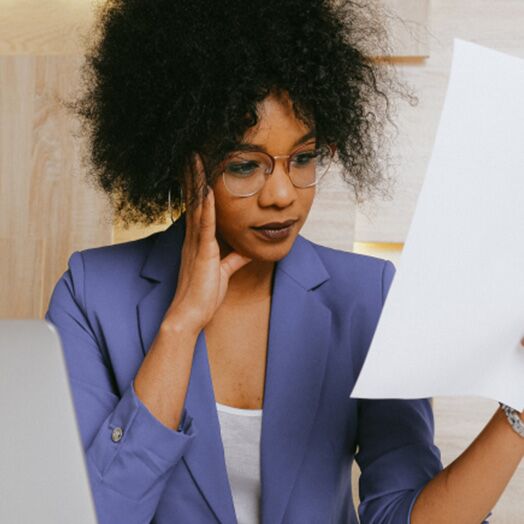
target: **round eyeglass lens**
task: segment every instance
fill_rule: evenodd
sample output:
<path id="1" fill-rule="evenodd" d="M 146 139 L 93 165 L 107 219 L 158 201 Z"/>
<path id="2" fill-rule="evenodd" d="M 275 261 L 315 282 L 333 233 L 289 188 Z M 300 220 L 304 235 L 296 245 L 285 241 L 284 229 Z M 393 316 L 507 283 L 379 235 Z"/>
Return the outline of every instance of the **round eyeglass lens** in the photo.
<path id="1" fill-rule="evenodd" d="M 332 156 L 330 146 L 324 145 L 317 148 L 309 148 L 298 152 L 293 155 L 290 160 L 290 176 L 295 186 L 305 188 L 316 184 L 323 176 L 327 171 L 330 165 Z"/>
<path id="2" fill-rule="evenodd" d="M 244 152 L 235 154 L 226 161 L 224 168 L 224 180 L 227 187 L 232 193 L 241 196 L 253 194 L 259 190 L 265 184 L 265 173 L 271 169 L 271 162 L 269 158 L 262 153 L 254 152 Z"/>
<path id="3" fill-rule="evenodd" d="M 233 193 L 240 196 L 255 194 L 264 185 L 267 173 L 271 171 L 271 161 L 270 157 L 260 152 L 240 152 L 231 156 L 226 162 L 224 168 L 224 175 L 226 186 Z M 294 186 L 305 188 L 316 184 L 329 168 L 332 157 L 332 152 L 328 145 L 315 148 L 310 146 L 296 152 L 289 160 L 289 175 Z"/>

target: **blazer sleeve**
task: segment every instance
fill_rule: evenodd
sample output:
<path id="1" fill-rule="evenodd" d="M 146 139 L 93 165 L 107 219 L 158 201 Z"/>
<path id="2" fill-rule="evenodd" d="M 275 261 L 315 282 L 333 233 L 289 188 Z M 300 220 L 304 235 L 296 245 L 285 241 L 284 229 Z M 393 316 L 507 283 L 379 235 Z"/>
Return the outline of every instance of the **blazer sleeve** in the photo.
<path id="1" fill-rule="evenodd" d="M 90 484 L 99 524 L 113 524 L 120 521 L 129 524 L 145 524 L 151 522 L 170 474 L 196 435 L 196 430 L 192 423 L 192 418 L 185 409 L 177 431 L 166 426 L 157 419 L 137 397 L 133 380 L 121 396 L 117 392 L 112 379 L 112 371 L 89 324 L 84 298 L 84 271 L 83 258 L 80 252 L 74 252 L 69 258 L 67 270 L 57 282 L 51 296 L 45 319 L 55 327 L 61 339 L 81 440 L 83 445 Z"/>
<path id="2" fill-rule="evenodd" d="M 443 469 L 440 450 L 434 443 L 434 419 L 429 397 L 419 399 L 358 399 L 358 425 L 357 433 L 358 451 L 355 455 L 355 459 L 361 470 L 359 481 L 359 495 L 360 501 L 358 512 L 362 524 L 410 524 L 412 510 L 416 499 L 426 484 Z M 395 267 L 391 261 L 387 260 L 384 265 L 382 276 L 382 305 L 385 300 L 395 273 Z M 487 520 L 481 524 L 488 524 Z"/>

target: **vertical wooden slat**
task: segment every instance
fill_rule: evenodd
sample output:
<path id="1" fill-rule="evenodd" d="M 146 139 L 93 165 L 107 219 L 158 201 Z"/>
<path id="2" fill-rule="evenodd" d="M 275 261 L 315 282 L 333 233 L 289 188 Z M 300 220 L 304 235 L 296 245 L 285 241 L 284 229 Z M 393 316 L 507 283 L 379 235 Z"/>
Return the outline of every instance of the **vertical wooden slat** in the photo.
<path id="1" fill-rule="evenodd" d="M 42 309 L 42 303 L 45 278 L 46 251 L 45 238 L 30 236 L 21 236 L 9 238 L 0 238 L 0 318 L 38 318 Z"/>
<path id="2" fill-rule="evenodd" d="M 68 257 L 75 250 L 111 243 L 112 218 L 103 195 L 95 191 L 84 179 L 85 170 L 81 164 L 78 122 L 58 103 L 60 98 L 67 99 L 79 85 L 79 67 L 83 59 L 73 56 L 0 56 L 0 236 L 6 249 L 2 251 L 2 267 L 6 273 L 17 277 L 6 280 L 4 292 L 0 297 L 0 309 L 4 316 L 42 317 L 45 312 L 52 289 L 61 273 L 65 270 Z M 34 278 L 40 273 L 41 282 L 37 285 L 19 272 L 22 268 Z M 19 305 L 22 299 L 26 301 L 26 305 Z"/>

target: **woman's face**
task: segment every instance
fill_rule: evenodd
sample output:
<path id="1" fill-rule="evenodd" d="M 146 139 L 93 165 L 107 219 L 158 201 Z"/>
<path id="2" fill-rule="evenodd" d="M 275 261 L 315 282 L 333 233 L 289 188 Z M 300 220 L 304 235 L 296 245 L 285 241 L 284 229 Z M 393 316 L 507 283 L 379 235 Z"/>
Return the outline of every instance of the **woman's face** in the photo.
<path id="1" fill-rule="evenodd" d="M 224 185 L 223 176 L 219 176 L 213 186 L 215 198 L 216 234 L 223 257 L 232 250 L 256 260 L 277 261 L 287 254 L 306 219 L 312 205 L 316 190 L 315 186 L 306 188 L 295 187 L 286 172 L 285 159 L 278 159 L 272 174 L 267 177 L 265 184 L 259 192 L 251 196 L 241 197 L 233 195 Z M 314 136 L 297 145 L 295 144 L 311 130 L 293 116 L 289 98 L 277 98 L 272 94 L 259 104 L 259 120 L 256 127 L 250 129 L 244 137 L 243 142 L 260 146 L 271 155 L 288 155 L 302 145 L 315 145 Z M 296 220 L 288 236 L 278 240 L 265 238 L 263 234 L 252 228 L 271 222 L 283 222 L 291 219 Z"/>

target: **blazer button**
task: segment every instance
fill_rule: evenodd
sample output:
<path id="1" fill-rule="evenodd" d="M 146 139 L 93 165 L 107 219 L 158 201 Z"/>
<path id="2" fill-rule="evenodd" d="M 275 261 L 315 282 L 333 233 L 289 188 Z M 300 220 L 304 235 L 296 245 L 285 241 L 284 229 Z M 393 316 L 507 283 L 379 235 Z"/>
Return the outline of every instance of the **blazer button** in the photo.
<path id="1" fill-rule="evenodd" d="M 113 442 L 118 442 L 121 440 L 123 433 L 123 429 L 120 427 L 115 427 L 112 432 L 111 437 Z"/>

